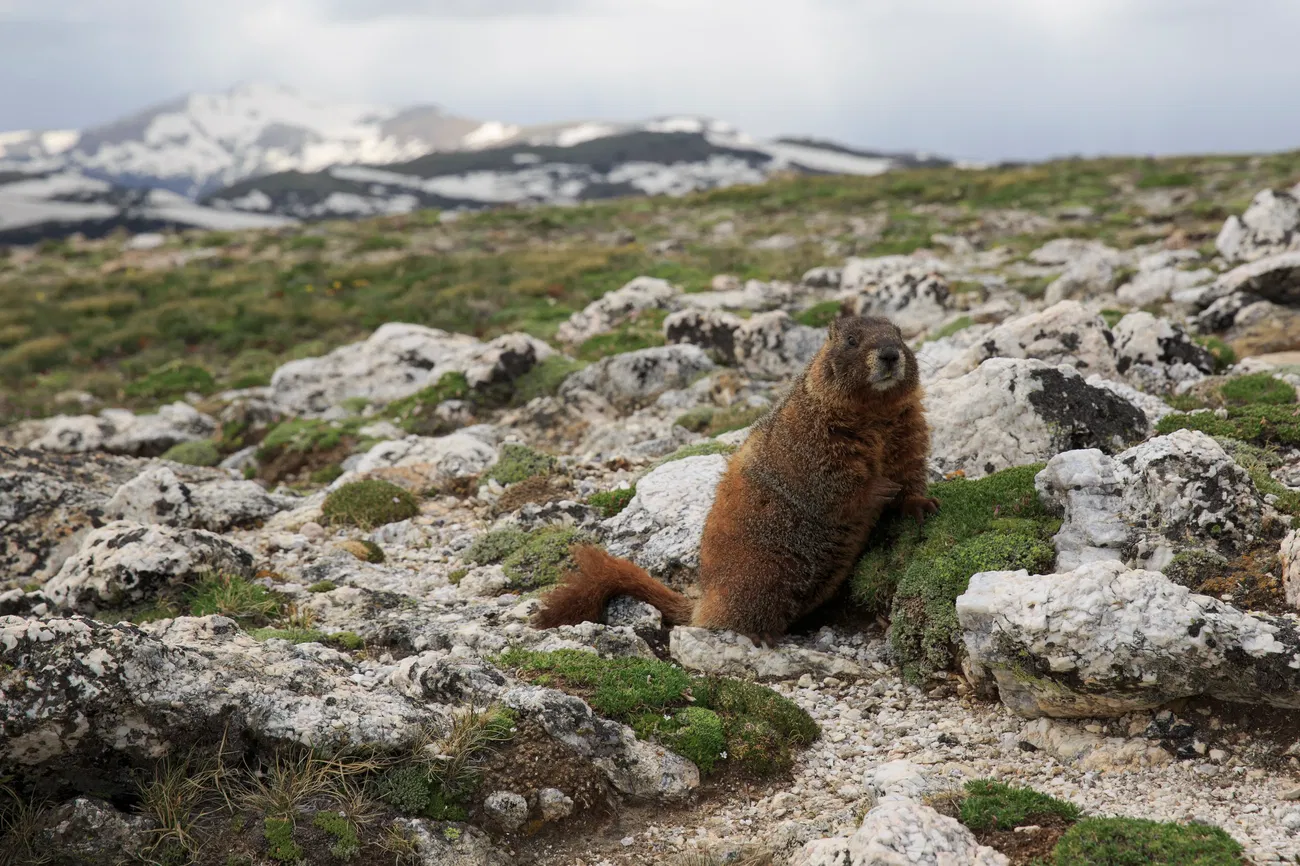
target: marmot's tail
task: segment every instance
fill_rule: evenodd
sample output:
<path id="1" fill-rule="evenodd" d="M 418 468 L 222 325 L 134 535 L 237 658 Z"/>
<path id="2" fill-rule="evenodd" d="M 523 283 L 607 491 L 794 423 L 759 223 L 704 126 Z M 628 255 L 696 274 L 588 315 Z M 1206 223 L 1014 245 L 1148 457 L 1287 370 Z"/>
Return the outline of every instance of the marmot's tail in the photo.
<path id="1" fill-rule="evenodd" d="M 658 608 L 668 626 L 690 623 L 694 605 L 687 597 L 668 588 L 630 561 L 615 557 L 599 547 L 585 545 L 573 548 L 572 555 L 579 568 L 566 574 L 560 584 L 543 599 L 543 606 L 533 618 L 534 627 L 546 628 L 601 620 L 607 601 L 618 595 L 628 595 Z"/>

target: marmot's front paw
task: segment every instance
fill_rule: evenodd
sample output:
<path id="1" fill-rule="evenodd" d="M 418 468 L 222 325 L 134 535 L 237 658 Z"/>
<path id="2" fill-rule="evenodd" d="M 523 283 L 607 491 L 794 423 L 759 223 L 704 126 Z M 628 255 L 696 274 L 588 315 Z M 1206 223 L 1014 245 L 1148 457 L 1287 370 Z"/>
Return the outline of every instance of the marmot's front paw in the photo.
<path id="1" fill-rule="evenodd" d="M 904 499 L 901 507 L 902 513 L 913 518 L 920 524 L 924 523 L 928 515 L 935 513 L 940 509 L 938 500 L 930 497 L 918 496 L 910 496 Z"/>

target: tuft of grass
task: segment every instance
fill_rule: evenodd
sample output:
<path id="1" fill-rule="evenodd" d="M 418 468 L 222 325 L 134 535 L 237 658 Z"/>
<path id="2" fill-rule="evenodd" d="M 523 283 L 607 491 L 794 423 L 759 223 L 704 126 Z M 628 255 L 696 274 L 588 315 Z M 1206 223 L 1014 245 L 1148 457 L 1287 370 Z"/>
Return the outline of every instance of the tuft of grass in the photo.
<path id="1" fill-rule="evenodd" d="M 528 533 L 523 543 L 503 559 L 501 563 L 511 589 L 517 591 L 527 591 L 557 583 L 564 573 L 576 567 L 570 555 L 572 547 L 579 544 L 594 543 L 595 539 L 585 533 L 566 526 L 546 526 Z"/>
<path id="2" fill-rule="evenodd" d="M 343 485 L 329 494 L 322 505 L 323 516 L 333 525 L 351 525 L 367 530 L 383 525 L 409 519 L 419 514 L 419 504 L 413 495 L 401 487 L 380 479 L 367 479 Z"/>
<path id="3" fill-rule="evenodd" d="M 1243 866 L 1243 848 L 1232 837 L 1220 828 L 1197 824 L 1177 824 L 1127 818 L 1087 818 L 1078 822 L 1061 837 L 1053 851 L 1052 866 Z"/>
<path id="4" fill-rule="evenodd" d="M 666 340 L 663 334 L 663 322 L 667 316 L 667 310 L 649 309 L 641 312 L 609 333 L 596 335 L 583 342 L 574 352 L 579 360 L 593 362 L 609 356 L 665 345 Z"/>
<path id="5" fill-rule="evenodd" d="M 929 493 L 940 501 L 940 510 L 920 528 L 910 519 L 892 513 L 878 524 L 850 579 L 854 600 L 873 612 L 891 611 L 890 643 L 906 677 L 915 682 L 951 667 L 960 653 L 960 632 L 955 613 L 955 598 L 966 590 L 971 575 L 985 571 L 1025 569 L 1039 573 L 1049 570 L 1056 557 L 1051 540 L 1061 522 L 1044 511 L 1034 487 L 1034 478 L 1042 465 L 1011 468 L 975 481 L 960 479 L 933 484 Z"/>
<path id="6" fill-rule="evenodd" d="M 1227 406 L 1268 405 L 1284 405 L 1297 403 L 1296 387 L 1266 372 L 1262 372 L 1230 378 L 1219 387 L 1219 392 Z"/>
<path id="7" fill-rule="evenodd" d="M 828 327 L 831 321 L 839 316 L 843 305 L 841 301 L 826 301 L 814 305 L 800 312 L 794 316 L 795 321 L 806 326 L 818 328 Z"/>
<path id="8" fill-rule="evenodd" d="M 503 485 L 517 483 L 531 478 L 548 476 L 554 472 L 557 462 L 555 458 L 523 445 L 515 444 L 506 444 L 501 447 L 497 462 L 486 474 Z"/>
<path id="9" fill-rule="evenodd" d="M 589 364 L 558 354 L 549 357 L 534 366 L 513 382 L 512 405 L 521 406 L 538 397 L 554 396 L 558 391 L 563 381 L 569 376 L 585 368 Z"/>
<path id="10" fill-rule="evenodd" d="M 269 627 L 252 630 L 249 635 L 260 642 L 274 639 L 287 641 L 294 644 L 311 643 L 325 643 L 326 637 L 324 633 L 314 629 L 292 628 L 274 628 Z"/>
<path id="11" fill-rule="evenodd" d="M 146 853 L 164 862 L 170 860 L 183 862 L 198 854 L 201 848 L 197 827 L 213 810 L 208 802 L 213 792 L 221 792 L 226 784 L 227 771 L 223 763 L 226 746 L 224 737 L 217 749 L 201 757 L 194 749 L 184 754 L 165 756 L 154 765 L 148 776 L 136 775 L 135 780 L 141 812 L 153 821 Z"/>
<path id="12" fill-rule="evenodd" d="M 461 581 L 468 573 L 468 569 L 462 568 L 451 571 L 448 575 L 448 580 L 451 585 L 458 585 Z"/>
<path id="13" fill-rule="evenodd" d="M 375 543 L 368 539 L 349 539 L 338 543 L 339 548 L 351 554 L 362 561 L 374 564 L 380 564 L 384 562 L 386 557 L 382 549 Z"/>
<path id="14" fill-rule="evenodd" d="M 960 807 L 960 821 L 973 831 L 1004 830 L 1039 823 L 1048 818 L 1055 817 L 1071 822 L 1077 821 L 1081 815 L 1080 809 L 1073 804 L 1059 800 L 1029 788 L 1014 786 L 987 779 L 968 781 L 965 786 L 965 794 Z"/>
<path id="15" fill-rule="evenodd" d="M 573 650 L 542 652 L 512 649 L 496 660 L 525 679 L 580 694 L 599 714 L 629 724 L 640 736 L 658 739 L 671 749 L 675 744 L 706 773 L 724 759 L 752 774 L 767 777 L 787 772 L 792 765 L 794 748 L 808 745 L 821 734 L 815 722 L 797 705 L 765 687 L 737 680 L 693 677 L 674 665 L 654 659 L 624 658 L 604 659 L 592 652 Z"/>
<path id="16" fill-rule="evenodd" d="M 42 866 L 52 861 L 38 835 L 46 815 L 44 804 L 23 798 L 8 783 L 9 777 L 0 776 L 0 838 L 5 841 L 0 847 L 0 866 Z"/>
<path id="17" fill-rule="evenodd" d="M 598 492 L 587 497 L 586 504 L 597 510 L 606 520 L 622 512 L 636 495 L 636 488 L 634 484 L 629 487 Z"/>
<path id="18" fill-rule="evenodd" d="M 311 472 L 308 477 L 311 483 L 324 486 L 328 485 L 343 475 L 344 471 L 339 464 L 330 464 L 326 466 Z"/>
<path id="19" fill-rule="evenodd" d="M 1258 447 L 1229 438 L 1217 438 L 1218 442 L 1249 475 L 1257 490 L 1263 495 L 1276 497 L 1275 509 L 1294 516 L 1300 516 L 1300 491 L 1291 490 L 1273 477 L 1270 471 L 1282 465 L 1282 459 L 1274 450 L 1267 447 Z"/>
<path id="20" fill-rule="evenodd" d="M 215 614 L 228 617 L 244 624 L 263 622 L 280 612 L 281 604 L 276 596 L 263 587 L 237 575 L 223 573 L 203 579 L 191 589 L 189 596 L 189 611 L 191 616 L 201 617 Z"/>
<path id="21" fill-rule="evenodd" d="M 1193 339 L 1209 352 L 1214 358 L 1216 373 L 1221 373 L 1234 365 L 1237 360 L 1236 352 L 1232 347 L 1220 338 L 1213 336 L 1197 336 Z"/>
<path id="22" fill-rule="evenodd" d="M 750 426 L 767 412 L 767 408 L 737 404 L 726 408 L 717 408 L 704 406 L 693 408 L 677 418 L 675 423 L 692 432 L 699 433 L 712 437 Z"/>
<path id="23" fill-rule="evenodd" d="M 199 366 L 185 363 L 172 363 L 159 368 L 139 379 L 128 384 L 125 389 L 126 396 L 156 401 L 172 400 L 191 392 L 207 394 L 215 390 L 216 385 L 213 376 L 205 369 Z"/>
<path id="24" fill-rule="evenodd" d="M 1102 309 L 1099 314 L 1106 324 L 1107 327 L 1113 329 L 1126 314 L 1125 311 L 1113 309 Z"/>
<path id="25" fill-rule="evenodd" d="M 170 448 L 162 455 L 161 459 L 192 466 L 209 467 L 215 466 L 221 461 L 221 456 L 215 444 L 209 440 L 199 440 L 188 442 L 180 443 Z"/>
<path id="26" fill-rule="evenodd" d="M 926 338 L 927 342 L 929 341 L 942 339 L 953 335 L 972 326 L 975 322 L 968 316 L 962 316 L 938 329 Z"/>
<path id="27" fill-rule="evenodd" d="M 736 447 L 725 443 L 714 441 L 708 441 L 682 446 L 670 455 L 663 458 L 655 464 L 655 468 L 664 464 L 691 457 L 716 454 L 729 455 L 737 451 Z"/>
<path id="28" fill-rule="evenodd" d="M 1300 408 L 1289 405 L 1260 404 L 1227 407 L 1227 418 L 1220 419 L 1212 412 L 1195 412 L 1187 414 L 1172 414 L 1161 419 L 1156 426 L 1157 433 L 1164 435 L 1179 429 L 1198 430 L 1216 438 L 1225 437 L 1260 446 L 1300 446 Z"/>
<path id="29" fill-rule="evenodd" d="M 520 548 L 527 541 L 527 534 L 516 528 L 507 528 L 486 533 L 476 538 L 462 556 L 463 559 L 476 565 L 486 565 L 499 562 Z"/>

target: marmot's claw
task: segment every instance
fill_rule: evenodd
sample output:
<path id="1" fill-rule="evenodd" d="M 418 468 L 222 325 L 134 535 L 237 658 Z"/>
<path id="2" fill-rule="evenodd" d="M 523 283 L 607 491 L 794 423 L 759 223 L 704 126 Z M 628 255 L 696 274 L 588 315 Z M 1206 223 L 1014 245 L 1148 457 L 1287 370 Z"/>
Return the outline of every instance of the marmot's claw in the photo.
<path id="1" fill-rule="evenodd" d="M 938 500 L 930 497 L 916 496 L 908 496 L 902 504 L 902 512 L 906 515 L 914 518 L 920 524 L 924 524 L 928 515 L 935 513 L 940 509 Z"/>

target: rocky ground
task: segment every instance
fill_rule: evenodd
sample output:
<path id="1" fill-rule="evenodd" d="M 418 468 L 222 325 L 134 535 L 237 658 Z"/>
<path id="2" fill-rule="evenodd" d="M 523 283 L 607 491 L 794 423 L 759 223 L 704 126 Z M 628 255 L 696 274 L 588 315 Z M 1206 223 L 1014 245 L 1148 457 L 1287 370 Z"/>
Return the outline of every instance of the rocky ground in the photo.
<path id="1" fill-rule="evenodd" d="M 969 231 L 935 237 L 930 251 L 846 257 L 834 250 L 793 281 L 715 275 L 705 287 L 641 274 L 546 328 L 473 335 L 389 320 L 362 340 L 280 364 L 265 385 L 213 391 L 203 367 L 180 360 L 137 380 L 115 409 L 87 391 L 50 402 L 87 408 L 0 427 L 0 764 L 7 842 L 0 862 L 623 864 L 1109 863 L 1107 849 L 1139 850 L 1135 834 L 1153 834 L 1151 862 L 1300 863 L 1300 539 L 1300 206 L 1296 190 L 1264 190 L 1202 243 L 1175 226 L 1188 202 L 1158 188 L 1128 191 L 1169 214 L 1163 236 L 1079 237 L 1088 210 L 1010 213 L 1021 250 Z M 943 509 L 923 530 L 886 520 L 841 598 L 772 648 L 729 634 L 663 626 L 654 609 L 620 598 L 601 622 L 538 632 L 527 619 L 577 541 L 595 541 L 689 591 L 704 519 L 728 455 L 825 338 L 825 323 L 840 310 L 893 317 L 917 348 L 932 431 L 933 492 Z M 995 795 L 997 820 L 980 817 L 988 780 L 1014 786 Z"/>

